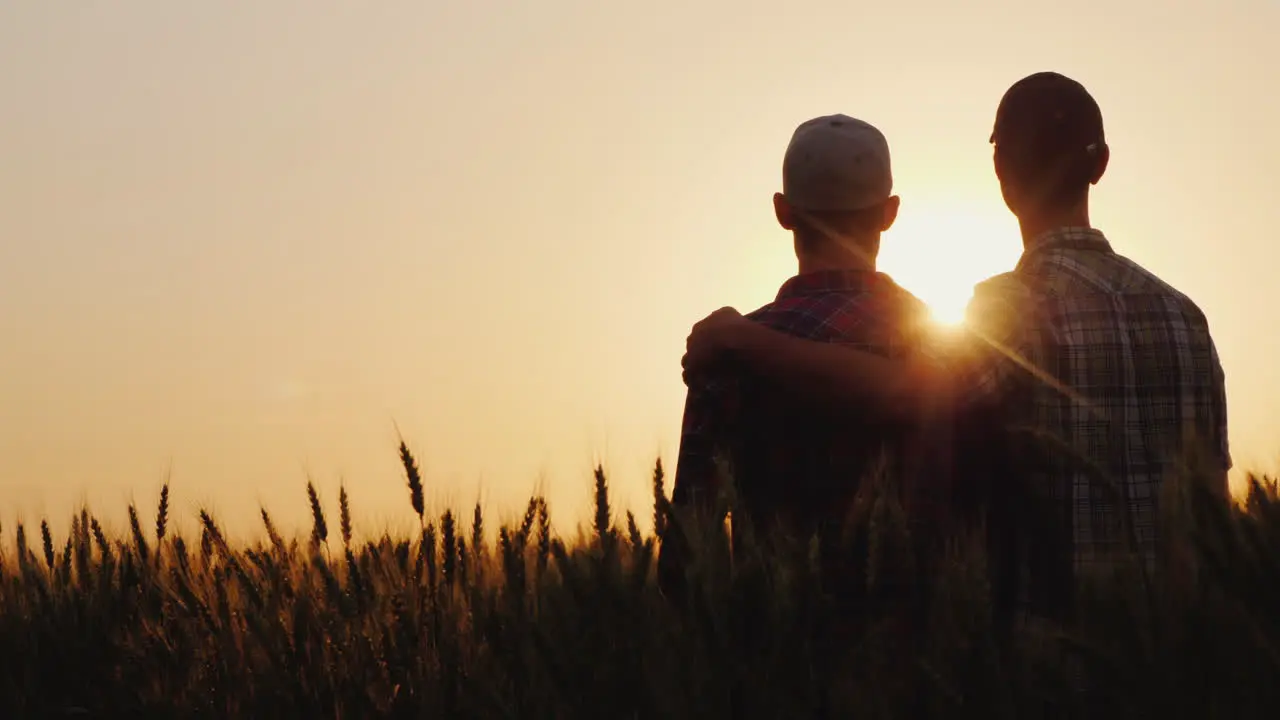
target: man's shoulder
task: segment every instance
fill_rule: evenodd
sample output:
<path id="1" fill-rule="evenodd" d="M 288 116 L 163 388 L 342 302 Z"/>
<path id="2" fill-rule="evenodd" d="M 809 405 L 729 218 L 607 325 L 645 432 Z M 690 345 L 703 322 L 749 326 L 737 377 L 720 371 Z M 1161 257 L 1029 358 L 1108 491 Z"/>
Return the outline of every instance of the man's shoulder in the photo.
<path id="1" fill-rule="evenodd" d="M 1032 296 L 1032 287 L 1017 272 L 1011 271 L 992 276 L 974 285 L 973 298 L 981 302 L 1028 299 Z"/>
<path id="2" fill-rule="evenodd" d="M 1202 324 L 1207 325 L 1207 319 L 1201 307 L 1188 295 L 1163 278 L 1134 261 L 1124 256 L 1117 256 L 1120 261 L 1131 267 L 1133 274 L 1141 279 L 1141 284 L 1136 290 L 1140 293 L 1144 293 L 1163 298 L 1170 306 L 1171 314 L 1176 313 L 1188 319 L 1194 324 Z"/>
<path id="3" fill-rule="evenodd" d="M 965 310 L 964 332 L 940 342 L 944 347 L 986 350 L 990 346 L 1021 346 L 1032 341 L 1043 321 L 1039 321 L 1041 296 L 1016 272 L 1006 272 L 991 277 L 976 284 L 971 298 Z M 979 342 L 963 342 L 968 337 Z"/>
<path id="4" fill-rule="evenodd" d="M 764 318 L 773 313 L 785 312 L 798 307 L 823 304 L 833 308 L 855 307 L 868 312 L 891 312 L 896 314 L 927 313 L 929 308 L 926 303 L 886 274 L 877 272 L 863 285 L 825 289 L 819 292 L 790 295 L 783 293 L 776 299 L 747 314 L 747 317 Z"/>
<path id="5" fill-rule="evenodd" d="M 897 308 L 905 315 L 926 317 L 930 315 L 930 310 L 927 304 L 913 293 L 900 285 L 888 275 L 881 274 L 882 282 L 881 294 L 887 305 Z"/>
<path id="6" fill-rule="evenodd" d="M 828 341 L 878 344 L 884 341 L 888 330 L 915 331 L 930 319 L 930 310 L 923 301 L 882 273 L 864 287 L 831 290 L 813 294 L 783 296 L 746 314 L 746 318 L 792 335 Z"/>
<path id="7" fill-rule="evenodd" d="M 776 301 L 772 301 L 756 308 L 744 314 L 744 317 L 755 322 L 764 322 L 779 309 L 779 303 Z"/>
<path id="8" fill-rule="evenodd" d="M 1032 313 L 1036 297 L 1034 290 L 1024 279 L 1014 272 L 1006 272 L 991 277 L 976 284 L 970 301 L 966 310 L 966 323 L 982 326 L 992 325 L 1007 326 L 1021 323 Z"/>

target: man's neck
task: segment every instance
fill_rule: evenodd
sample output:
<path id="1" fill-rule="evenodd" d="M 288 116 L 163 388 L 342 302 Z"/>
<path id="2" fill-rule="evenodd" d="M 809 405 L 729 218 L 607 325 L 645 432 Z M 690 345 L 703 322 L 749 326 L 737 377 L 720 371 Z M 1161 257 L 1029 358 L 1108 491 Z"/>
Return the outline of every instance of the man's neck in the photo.
<path id="1" fill-rule="evenodd" d="M 843 271 L 876 272 L 876 264 L 874 259 L 866 260 L 855 257 L 829 258 L 801 256 L 798 259 L 798 274 L 805 274 L 828 271 Z"/>
<path id="2" fill-rule="evenodd" d="M 871 249 L 851 243 L 840 246 L 824 246 L 816 252 L 801 252 L 797 246 L 797 257 L 800 274 L 828 271 L 847 271 L 876 272 L 876 265 L 878 242 L 874 243 Z"/>
<path id="3" fill-rule="evenodd" d="M 1063 210 L 1040 213 L 1018 217 L 1024 250 L 1029 249 L 1036 240 L 1044 234 L 1057 229 L 1069 227 L 1092 228 L 1087 201 L 1075 207 Z"/>

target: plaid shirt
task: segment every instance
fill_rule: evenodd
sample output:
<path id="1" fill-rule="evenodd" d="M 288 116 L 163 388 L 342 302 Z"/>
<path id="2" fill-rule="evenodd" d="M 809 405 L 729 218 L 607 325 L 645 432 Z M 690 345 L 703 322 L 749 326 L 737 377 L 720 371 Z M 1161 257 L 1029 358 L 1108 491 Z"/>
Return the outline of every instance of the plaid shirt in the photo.
<path id="1" fill-rule="evenodd" d="M 1208 458 L 1223 474 L 1230 468 L 1223 372 L 1203 313 L 1190 299 L 1132 261 L 1115 253 L 1102 233 L 1088 228 L 1065 228 L 1046 233 L 1031 243 L 1014 270 L 978 284 L 969 311 L 969 332 L 947 349 L 961 379 L 956 385 L 961 409 L 1001 407 L 1004 419 L 1022 431 L 1010 436 L 1010 479 L 1030 477 L 1032 491 L 1058 511 L 1063 545 L 1069 544 L 1077 571 L 1133 540 L 1150 568 L 1158 549 L 1157 520 L 1162 481 L 1192 451 L 1207 452 Z"/>
<path id="2" fill-rule="evenodd" d="M 765 515 L 809 528 L 817 517 L 838 512 L 843 497 L 851 498 L 858 480 L 878 454 L 890 432 L 887 428 L 843 416 L 837 419 L 793 402 L 764 379 L 731 366 L 689 385 L 672 503 L 713 502 L 722 480 L 715 463 L 717 455 L 728 460 L 740 500 L 758 521 Z M 921 341 L 915 333 L 924 331 L 928 312 L 922 303 L 883 274 L 860 271 L 822 271 L 795 276 L 783 285 L 775 301 L 747 315 L 750 319 L 785 333 L 812 340 L 848 345 L 890 357 L 900 357 Z"/>

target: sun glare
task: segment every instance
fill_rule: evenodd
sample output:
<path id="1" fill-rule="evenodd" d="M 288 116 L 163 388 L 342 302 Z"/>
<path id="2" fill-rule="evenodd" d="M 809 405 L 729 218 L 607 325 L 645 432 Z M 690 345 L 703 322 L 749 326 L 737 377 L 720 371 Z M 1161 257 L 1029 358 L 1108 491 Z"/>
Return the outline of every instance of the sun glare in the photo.
<path id="1" fill-rule="evenodd" d="M 927 207 L 907 209 L 905 201 L 902 215 L 882 240 L 879 265 L 881 269 L 927 304 L 935 321 L 942 325 L 956 326 L 962 323 L 975 284 L 991 276 L 1012 269 L 1019 251 L 1016 225 L 1002 213 L 985 212 L 966 205 L 936 203 Z"/>
<path id="2" fill-rule="evenodd" d="M 949 327 L 959 326 L 964 322 L 967 299 L 960 300 L 926 301 L 929 306 L 931 320 L 937 324 Z"/>

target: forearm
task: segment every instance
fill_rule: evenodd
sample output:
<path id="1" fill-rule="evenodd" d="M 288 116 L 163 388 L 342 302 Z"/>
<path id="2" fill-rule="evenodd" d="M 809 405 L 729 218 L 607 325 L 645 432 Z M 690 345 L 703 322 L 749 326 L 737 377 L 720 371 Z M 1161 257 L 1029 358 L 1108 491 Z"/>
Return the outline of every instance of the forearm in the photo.
<path id="1" fill-rule="evenodd" d="M 944 377 L 928 361 L 892 360 L 840 345 L 799 339 L 754 323 L 742 329 L 731 348 L 739 359 L 758 374 L 766 376 L 797 397 L 834 412 L 850 408 L 872 408 L 889 418 L 908 420 L 918 418 L 945 397 Z"/>

